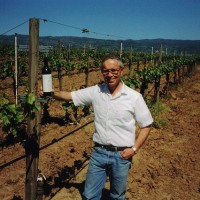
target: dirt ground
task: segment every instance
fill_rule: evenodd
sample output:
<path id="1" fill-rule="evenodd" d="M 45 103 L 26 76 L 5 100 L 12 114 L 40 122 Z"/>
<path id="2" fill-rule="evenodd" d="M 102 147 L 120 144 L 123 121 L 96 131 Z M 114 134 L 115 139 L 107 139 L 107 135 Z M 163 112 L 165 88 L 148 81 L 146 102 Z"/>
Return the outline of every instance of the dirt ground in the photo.
<path id="1" fill-rule="evenodd" d="M 184 82 L 176 89 L 171 90 L 168 99 L 162 99 L 163 103 L 156 117 L 162 125 L 160 128 L 153 128 L 147 141 L 143 147 L 136 156 L 134 156 L 132 167 L 130 171 L 127 185 L 126 200 L 200 200 L 200 115 L 200 68 L 192 76 L 185 78 Z M 63 200 L 79 200 L 83 189 L 85 176 L 93 144 L 92 139 L 92 133 L 94 129 L 93 118 L 93 114 L 82 118 L 78 124 L 69 125 L 63 121 L 64 113 L 60 102 L 50 102 L 49 109 L 50 118 L 43 121 L 42 125 L 40 147 L 39 168 L 46 177 L 45 191 L 44 200 Z M 18 200 L 25 199 L 25 176 L 26 170 L 24 153 L 24 149 L 20 143 L 16 145 L 4 148 L 0 150 L 0 164 L 1 168 L 0 177 L 0 199 L 5 200 Z M 63 78 L 63 85 L 65 89 L 70 90 L 78 88 L 84 83 L 84 74 Z M 95 72 L 90 74 L 89 81 L 91 86 L 101 79 L 99 73 Z M 102 200 L 107 200 L 109 195 L 109 179 L 103 192 Z M 55 82 L 56 87 L 58 87 L 56 80 Z M 10 92 L 5 89 L 4 92 Z"/>

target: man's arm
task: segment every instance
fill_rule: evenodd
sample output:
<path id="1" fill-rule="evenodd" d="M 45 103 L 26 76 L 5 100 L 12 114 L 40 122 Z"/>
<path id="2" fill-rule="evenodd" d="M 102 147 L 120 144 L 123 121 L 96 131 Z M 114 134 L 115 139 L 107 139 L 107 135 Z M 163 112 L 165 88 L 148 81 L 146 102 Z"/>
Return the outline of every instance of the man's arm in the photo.
<path id="1" fill-rule="evenodd" d="M 52 93 L 52 97 L 57 100 L 64 101 L 68 101 L 72 100 L 71 92 L 61 91 L 53 91 Z M 39 89 L 38 95 L 39 94 L 42 98 L 43 94 L 43 90 L 42 85 Z"/>
<path id="2" fill-rule="evenodd" d="M 52 93 L 52 97 L 57 100 L 64 101 L 68 101 L 72 100 L 71 92 L 61 91 L 55 91 Z"/>
<path id="3" fill-rule="evenodd" d="M 151 129 L 151 125 L 148 126 L 143 128 L 141 128 L 138 136 L 136 140 L 134 148 L 135 147 L 138 151 L 140 149 L 145 142 L 149 135 Z"/>
<path id="4" fill-rule="evenodd" d="M 140 149 L 147 139 L 149 135 L 151 129 L 151 125 L 150 125 L 148 126 L 147 126 L 143 128 L 141 128 L 135 143 L 135 146 L 134 147 L 138 150 Z M 134 155 L 135 153 L 132 148 L 126 148 L 125 150 L 121 152 L 121 156 L 125 159 L 127 159 Z"/>

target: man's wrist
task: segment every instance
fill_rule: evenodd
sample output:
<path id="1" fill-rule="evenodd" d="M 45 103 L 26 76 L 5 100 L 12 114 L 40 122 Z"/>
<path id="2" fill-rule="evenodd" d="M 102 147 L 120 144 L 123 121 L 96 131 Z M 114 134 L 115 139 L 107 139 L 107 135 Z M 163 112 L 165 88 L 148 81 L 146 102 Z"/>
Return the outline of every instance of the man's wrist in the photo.
<path id="1" fill-rule="evenodd" d="M 131 147 L 134 152 L 134 154 L 137 154 L 138 153 L 138 149 L 134 146 L 132 147 Z"/>

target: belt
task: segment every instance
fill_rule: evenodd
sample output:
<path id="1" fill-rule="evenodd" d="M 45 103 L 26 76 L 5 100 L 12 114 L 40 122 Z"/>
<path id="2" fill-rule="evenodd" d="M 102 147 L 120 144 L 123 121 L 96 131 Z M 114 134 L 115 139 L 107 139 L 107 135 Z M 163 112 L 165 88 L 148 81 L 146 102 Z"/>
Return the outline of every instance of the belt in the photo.
<path id="1" fill-rule="evenodd" d="M 127 148 L 129 147 L 118 147 L 111 145 L 104 145 L 97 143 L 96 142 L 94 146 L 96 147 L 100 147 L 105 149 L 109 151 L 122 151 Z"/>

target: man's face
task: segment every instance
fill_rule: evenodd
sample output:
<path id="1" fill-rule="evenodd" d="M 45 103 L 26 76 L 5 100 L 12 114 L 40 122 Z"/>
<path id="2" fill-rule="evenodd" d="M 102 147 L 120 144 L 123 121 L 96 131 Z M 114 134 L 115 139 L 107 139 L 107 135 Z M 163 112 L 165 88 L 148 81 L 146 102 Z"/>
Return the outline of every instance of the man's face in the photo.
<path id="1" fill-rule="evenodd" d="M 119 61 L 114 59 L 109 59 L 107 60 L 103 63 L 103 65 L 101 71 L 106 83 L 107 83 L 109 87 L 117 87 L 120 82 L 120 78 L 122 74 L 123 70 L 123 68 L 120 68 L 119 63 Z"/>

